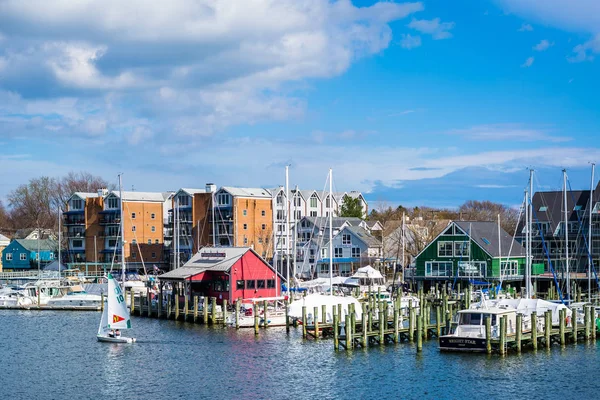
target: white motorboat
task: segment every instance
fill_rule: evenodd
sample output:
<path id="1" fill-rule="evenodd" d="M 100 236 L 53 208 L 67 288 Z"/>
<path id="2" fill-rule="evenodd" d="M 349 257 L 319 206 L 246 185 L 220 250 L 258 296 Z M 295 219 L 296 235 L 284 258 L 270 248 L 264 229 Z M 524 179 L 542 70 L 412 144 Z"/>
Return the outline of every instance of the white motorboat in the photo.
<path id="1" fill-rule="evenodd" d="M 516 334 L 516 317 L 517 313 L 515 309 L 511 308 L 490 307 L 485 309 L 469 309 L 458 311 L 458 324 L 452 333 L 445 335 L 439 337 L 439 348 L 443 351 L 459 351 L 482 352 L 486 352 L 486 333 L 485 318 L 491 318 L 491 339 L 498 339 L 500 334 L 500 319 L 503 315 L 507 317 L 507 337 Z"/>
<path id="2" fill-rule="evenodd" d="M 260 298 L 246 299 L 242 300 L 238 321 L 239 327 L 254 327 L 255 322 L 254 309 L 254 304 L 257 304 L 257 310 L 259 318 L 259 326 L 263 326 L 265 322 L 264 308 L 263 304 L 264 300 L 268 302 L 266 320 L 268 326 L 286 326 L 286 315 L 283 302 L 286 298 L 282 297 L 274 297 L 272 298 Z M 236 326 L 235 314 L 230 314 L 227 320 L 227 324 L 230 326 Z"/>
<path id="3" fill-rule="evenodd" d="M 47 306 L 58 307 L 73 307 L 77 306 L 82 307 L 101 307 L 102 297 L 99 295 L 87 293 L 81 286 L 77 285 L 76 286 L 66 287 L 62 291 L 66 292 L 63 296 L 50 298 L 47 302 Z"/>
<path id="4" fill-rule="evenodd" d="M 355 317 L 358 321 L 362 316 L 362 304 L 356 298 L 349 296 L 341 296 L 318 294 L 309 294 L 291 303 L 288 308 L 288 315 L 298 320 L 302 320 L 302 309 L 306 306 L 307 322 L 311 326 L 314 322 L 314 309 L 317 308 L 317 317 L 322 322 L 322 307 L 325 306 L 326 310 L 326 322 L 330 324 L 333 320 L 333 314 L 337 313 L 338 305 L 342 306 L 342 319 L 340 323 L 344 321 L 345 316 L 349 314 L 349 305 L 354 304 Z"/>

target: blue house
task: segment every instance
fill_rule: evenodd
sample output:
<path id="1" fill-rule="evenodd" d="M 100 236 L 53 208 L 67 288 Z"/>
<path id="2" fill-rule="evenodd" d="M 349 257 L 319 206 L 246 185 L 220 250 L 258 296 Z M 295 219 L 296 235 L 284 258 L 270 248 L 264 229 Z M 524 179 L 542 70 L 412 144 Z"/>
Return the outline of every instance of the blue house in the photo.
<path id="1" fill-rule="evenodd" d="M 57 242 L 49 239 L 36 240 L 18 239 L 14 239 L 2 252 L 3 271 L 32 269 L 36 269 L 38 261 L 38 248 L 40 256 L 40 263 L 42 267 L 46 264 L 55 260 L 57 249 Z"/>

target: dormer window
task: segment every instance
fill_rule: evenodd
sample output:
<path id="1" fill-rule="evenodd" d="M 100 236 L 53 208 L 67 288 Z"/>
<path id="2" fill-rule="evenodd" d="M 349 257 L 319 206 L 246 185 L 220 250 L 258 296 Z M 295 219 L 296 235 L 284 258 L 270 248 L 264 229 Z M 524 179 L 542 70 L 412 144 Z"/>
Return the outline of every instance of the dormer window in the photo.
<path id="1" fill-rule="evenodd" d="M 79 210 L 83 209 L 83 200 L 81 199 L 73 199 L 71 202 L 72 209 L 75 210 Z"/>

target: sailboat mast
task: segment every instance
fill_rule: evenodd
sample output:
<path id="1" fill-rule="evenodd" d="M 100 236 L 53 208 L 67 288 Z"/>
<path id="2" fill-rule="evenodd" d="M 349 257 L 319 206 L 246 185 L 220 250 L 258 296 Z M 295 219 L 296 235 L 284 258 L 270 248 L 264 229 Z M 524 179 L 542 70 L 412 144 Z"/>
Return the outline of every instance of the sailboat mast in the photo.
<path id="1" fill-rule="evenodd" d="M 333 210 L 332 187 L 332 170 L 330 167 L 329 172 L 329 202 L 330 206 L 329 210 L 329 267 L 330 289 L 330 295 L 333 295 L 333 288 L 332 284 L 333 280 L 333 272 L 332 274 L 333 266 L 333 243 L 332 245 L 333 233 L 332 234 L 333 226 L 332 222 L 333 214 Z"/>
<path id="2" fill-rule="evenodd" d="M 524 195 L 525 219 L 525 231 L 526 235 L 525 240 L 526 258 L 525 269 L 525 298 L 530 299 L 529 275 L 530 271 L 530 256 L 531 252 L 530 245 L 530 241 L 531 227 L 529 219 L 529 193 L 526 189 Z"/>
<path id="3" fill-rule="evenodd" d="M 118 174 L 119 182 L 119 186 L 120 208 L 120 221 L 121 239 L 120 243 L 121 247 L 121 256 L 122 278 L 122 283 L 124 288 L 126 267 L 125 264 L 125 250 L 124 227 L 124 210 L 123 206 L 122 183 L 122 174 Z"/>
<path id="4" fill-rule="evenodd" d="M 570 277 L 569 254 L 569 246 L 568 223 L 568 216 L 567 193 L 567 177 L 566 170 L 563 170 L 563 189 L 564 215 L 564 227 L 565 249 L 565 262 L 566 270 L 567 300 L 570 305 L 571 299 Z"/>
<path id="5" fill-rule="evenodd" d="M 532 243 L 533 235 L 532 228 L 533 230 L 533 186 L 534 170 L 530 168 L 529 193 L 528 201 L 526 205 L 528 208 L 528 239 L 529 241 L 528 245 L 529 251 L 527 261 L 527 275 L 528 279 L 526 283 L 528 296 L 527 298 L 531 298 L 532 295 L 531 290 L 532 269 L 533 257 Z"/>
<path id="6" fill-rule="evenodd" d="M 500 218 L 500 214 L 497 215 L 497 219 L 498 239 L 498 249 L 499 259 L 500 271 L 501 269 L 502 258 L 501 247 L 501 235 Z M 507 255 L 507 261 L 506 259 L 507 265 L 510 262 Z M 501 273 L 501 282 L 502 280 L 502 271 Z"/>
<path id="7" fill-rule="evenodd" d="M 592 214 L 594 202 L 593 200 L 594 192 L 594 183 L 595 163 L 592 163 L 591 179 L 590 190 L 589 210 L 588 233 L 588 249 L 589 253 L 588 268 L 588 301 L 592 302 L 591 297 L 591 279 L 593 259 L 592 258 Z"/>
<path id="8" fill-rule="evenodd" d="M 402 216 L 402 233 L 401 231 L 402 237 L 402 262 L 401 264 L 404 272 L 405 268 L 405 214 L 403 211 Z"/>
<path id="9" fill-rule="evenodd" d="M 285 192 L 286 190 L 285 199 L 285 203 L 286 227 L 285 231 L 286 237 L 285 249 L 286 257 L 286 280 L 288 289 L 288 293 L 290 289 L 290 249 L 290 236 L 289 238 L 290 230 L 290 217 L 289 186 L 289 166 L 286 165 L 285 170 Z"/>
<path id="10" fill-rule="evenodd" d="M 59 205 L 58 210 L 58 279 L 60 283 L 61 275 L 61 209 Z"/>
<path id="11" fill-rule="evenodd" d="M 296 266 L 297 262 L 297 256 L 298 252 L 296 246 L 297 248 L 297 225 L 298 223 L 297 216 L 296 199 L 298 195 L 298 186 L 296 186 L 295 191 L 293 197 L 293 222 L 294 226 L 292 239 L 292 251 L 294 264 L 293 262 L 294 273 L 298 273 L 299 272 Z"/>

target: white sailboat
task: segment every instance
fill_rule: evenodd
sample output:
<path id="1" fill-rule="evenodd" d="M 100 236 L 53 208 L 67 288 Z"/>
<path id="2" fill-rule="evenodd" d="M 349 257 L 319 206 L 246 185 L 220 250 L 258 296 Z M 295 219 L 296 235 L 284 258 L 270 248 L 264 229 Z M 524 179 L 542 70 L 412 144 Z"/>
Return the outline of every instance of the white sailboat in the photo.
<path id="1" fill-rule="evenodd" d="M 108 275 L 108 293 L 106 302 L 98 330 L 97 337 L 98 341 L 116 343 L 132 343 L 137 340 L 134 338 L 121 336 L 119 333 L 120 330 L 131 329 L 130 315 L 126 305 L 125 298 L 120 286 L 110 272 Z"/>
<path id="2" fill-rule="evenodd" d="M 322 312 L 322 307 L 326 306 L 326 323 L 332 322 L 337 305 L 342 305 L 342 318 L 349 313 L 350 308 L 349 305 L 354 303 L 355 314 L 356 318 L 360 319 L 362 315 L 362 307 L 360 302 L 355 298 L 350 296 L 346 297 L 342 296 L 334 295 L 333 286 L 333 230 L 332 221 L 334 210 L 333 204 L 332 175 L 332 171 L 330 168 L 329 173 L 329 189 L 330 205 L 328 218 L 329 222 L 329 295 L 321 294 L 313 294 L 307 295 L 291 303 L 288 308 L 288 315 L 292 318 L 298 319 L 302 318 L 302 308 L 306 306 L 308 323 L 311 326 L 314 322 L 314 308 L 318 308 L 318 312 Z"/>
<path id="3" fill-rule="evenodd" d="M 107 277 L 108 283 L 108 291 L 97 335 L 98 341 L 116 343 L 133 343 L 137 339 L 129 337 L 124 337 L 120 335 L 120 330 L 131 329 L 130 314 L 126 304 L 124 293 L 122 288 L 110 272 Z M 119 186 L 121 203 L 120 234 L 121 260 L 123 283 L 124 285 L 125 277 L 124 244 L 123 216 L 121 179 L 119 174 Z"/>

